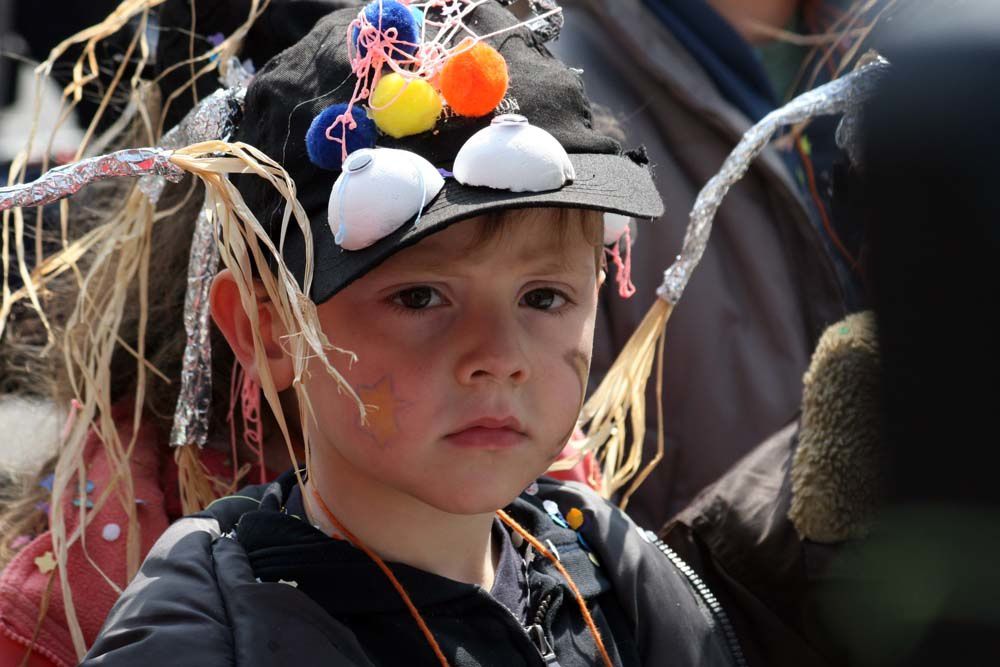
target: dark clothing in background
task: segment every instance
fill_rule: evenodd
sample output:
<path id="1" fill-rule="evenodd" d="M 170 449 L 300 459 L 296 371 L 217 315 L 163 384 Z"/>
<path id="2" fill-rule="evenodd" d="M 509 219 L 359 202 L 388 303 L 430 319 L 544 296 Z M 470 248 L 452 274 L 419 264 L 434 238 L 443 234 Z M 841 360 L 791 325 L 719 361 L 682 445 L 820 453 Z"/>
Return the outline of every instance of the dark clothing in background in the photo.
<path id="1" fill-rule="evenodd" d="M 787 82 L 774 80 L 765 57 L 785 60 L 780 65 L 787 67 L 789 57 L 799 60 L 799 79 L 807 78 L 824 52 L 810 53 L 809 49 L 775 42 L 766 47 L 753 47 L 720 15 L 704 0 L 643 0 L 646 6 L 697 61 L 711 79 L 724 99 L 754 124 L 782 105 L 785 91 L 776 87 Z M 788 145 L 777 151 L 797 184 L 810 211 L 810 218 L 824 242 L 824 246 L 835 267 L 849 310 L 857 310 L 863 303 L 860 273 L 838 248 L 823 221 L 823 214 L 827 215 L 832 230 L 855 257 L 861 244 L 860 225 L 852 224 L 845 213 L 830 206 L 835 175 L 840 176 L 843 168 L 842 151 L 836 146 L 835 133 L 839 117 L 820 117 L 812 120 L 804 130 L 798 147 Z M 830 66 L 821 68 L 814 85 L 821 85 L 829 80 Z M 806 30 L 801 16 L 791 28 Z M 802 92 L 802 81 L 793 81 L 795 92 Z M 810 183 L 810 171 L 815 182 L 815 192 Z M 788 131 L 782 129 L 778 138 Z M 839 3 L 828 2 L 831 7 Z"/>
<path id="2" fill-rule="evenodd" d="M 993 459 L 998 438 L 995 417 L 1000 398 L 997 332 L 1000 327 L 1000 280 L 995 263 L 1000 252 L 1000 135 L 995 131 L 1000 123 L 1000 6 L 992 0 L 913 2 L 913 15 L 885 27 L 892 39 L 883 50 L 894 65 L 863 112 L 862 167 L 849 195 L 854 212 L 863 219 L 871 239 L 872 288 L 882 357 L 882 424 L 888 476 L 887 499 L 871 539 L 839 560 L 839 571 L 860 573 L 866 585 L 830 591 L 828 613 L 849 650 L 850 664 L 909 667 L 958 663 L 975 666 L 1000 664 L 1000 585 L 995 556 L 1000 546 L 1000 488 Z"/>
<path id="3" fill-rule="evenodd" d="M 644 0 L 644 4 L 696 60 L 714 82 L 721 95 L 753 121 L 757 122 L 776 107 L 776 96 L 767 74 L 753 49 L 730 24 L 703 0 Z"/>
<path id="4" fill-rule="evenodd" d="M 27 0 L 4 0 L 0 5 L 0 108 L 14 101 L 15 67 L 7 55 L 8 51 L 37 62 L 45 60 L 52 48 L 64 39 L 101 21 L 119 4 L 117 0 L 89 0 L 85 3 L 74 0 L 47 0 L 43 2 L 31 2 Z M 86 99 L 80 102 L 80 119 L 89 118 L 97 108 L 97 101 Z M 16 40 L 6 38 L 14 34 L 23 39 L 26 49 L 24 53 L 17 53 Z M 56 71 L 57 80 L 64 84 L 68 79 L 65 72 Z M 99 56 L 109 56 L 114 50 L 99 51 Z"/>
<path id="5" fill-rule="evenodd" d="M 791 467 L 798 443 L 798 422 L 793 422 L 751 451 L 718 481 L 703 491 L 662 533 L 664 541 L 682 556 L 708 584 L 728 612 L 749 664 L 773 667 L 831 667 L 844 664 L 838 648 L 829 640 L 829 630 L 820 617 L 816 602 L 817 590 L 826 585 L 834 588 L 847 584 L 847 576 L 831 585 L 828 567 L 838 547 L 801 539 L 788 515 L 792 497 Z"/>
<path id="6" fill-rule="evenodd" d="M 157 47 L 157 59 L 164 68 L 189 58 L 192 51 L 196 55 L 202 54 L 214 47 L 213 38 L 229 36 L 249 19 L 251 8 L 251 0 L 202 1 L 194 2 L 195 14 L 192 18 L 192 0 L 168 0 L 159 8 L 159 24 L 169 28 L 161 31 Z M 358 0 L 284 0 L 269 3 L 265 11 L 252 25 L 238 56 L 254 67 L 260 67 L 278 53 L 294 44 L 310 31 L 319 19 L 331 12 L 344 7 L 360 4 Z M 189 91 L 177 98 L 167 113 L 165 125 L 166 130 L 177 124 L 193 106 L 194 98 Z M 160 83 L 161 89 L 170 92 L 187 83 L 191 75 L 190 69 L 181 67 L 166 73 Z M 208 96 L 219 87 L 217 77 L 211 74 L 200 78 L 196 84 L 198 99 Z M 190 27 L 193 23 L 195 35 L 193 42 L 190 36 Z"/>
<path id="7" fill-rule="evenodd" d="M 764 152 L 720 207 L 706 253 L 667 325 L 664 389 L 666 457 L 633 497 L 628 509 L 641 525 L 659 527 L 749 450 L 792 419 L 800 407 L 802 375 L 821 331 L 847 311 L 845 289 L 810 201 L 786 159 L 773 146 Z M 629 144 L 646 144 L 667 212 L 657 224 L 643 227 L 633 249 L 632 274 L 639 292 L 628 301 L 605 289 L 599 313 L 592 378 L 598 381 L 648 310 L 665 269 L 679 251 L 693 201 L 754 120 L 722 94 L 716 81 L 722 75 L 705 66 L 641 0 L 581 0 L 566 4 L 566 29 L 553 48 L 569 66 L 581 67 L 588 95 L 625 122 Z M 647 461 L 655 447 L 655 409 L 648 414 Z M 651 382 L 647 400 L 655 401 Z"/>
<path id="8" fill-rule="evenodd" d="M 728 612 L 751 664 L 891 666 L 1000 665 L 1000 613 L 995 603 L 1000 591 L 994 556 L 1000 546 L 1000 494 L 988 456 L 996 439 L 993 415 L 1000 396 L 995 382 L 981 382 L 999 374 L 996 338 L 1000 284 L 993 266 L 1000 250 L 998 136 L 986 130 L 1000 122 L 996 97 L 1000 68 L 1000 7 L 991 2 L 931 1 L 902 5 L 884 26 L 880 43 L 892 66 L 862 113 L 861 163 L 838 196 L 865 228 L 870 242 L 869 275 L 878 326 L 872 327 L 875 357 L 847 355 L 837 363 L 817 352 L 809 372 L 802 417 L 753 450 L 664 527 L 663 537 L 707 581 Z M 851 326 L 830 329 L 847 337 Z"/>

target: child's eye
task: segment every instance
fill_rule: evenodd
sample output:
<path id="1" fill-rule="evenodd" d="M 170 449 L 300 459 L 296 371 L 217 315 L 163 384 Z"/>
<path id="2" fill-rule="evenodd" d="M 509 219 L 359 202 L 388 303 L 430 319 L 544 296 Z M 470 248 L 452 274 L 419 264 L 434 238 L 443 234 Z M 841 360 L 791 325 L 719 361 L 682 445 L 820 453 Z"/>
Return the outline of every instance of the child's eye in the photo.
<path id="1" fill-rule="evenodd" d="M 392 300 L 393 303 L 409 310 L 421 310 L 436 306 L 443 304 L 443 300 L 441 294 L 434 288 L 427 286 L 420 286 L 402 290 L 393 295 Z"/>
<path id="2" fill-rule="evenodd" d="M 549 288 L 540 288 L 529 291 L 521 297 L 521 304 L 534 309 L 546 311 L 559 309 L 566 304 L 567 300 L 565 296 L 556 290 Z"/>

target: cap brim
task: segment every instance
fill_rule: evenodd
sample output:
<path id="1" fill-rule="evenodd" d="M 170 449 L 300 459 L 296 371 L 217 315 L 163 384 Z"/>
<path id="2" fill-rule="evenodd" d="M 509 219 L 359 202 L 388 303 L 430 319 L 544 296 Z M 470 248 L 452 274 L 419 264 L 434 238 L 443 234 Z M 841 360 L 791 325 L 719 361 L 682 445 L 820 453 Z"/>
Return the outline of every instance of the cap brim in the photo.
<path id="1" fill-rule="evenodd" d="M 334 243 L 333 234 L 323 229 L 314 235 L 315 270 L 310 295 L 314 303 L 321 303 L 402 249 L 415 244 L 424 238 L 462 220 L 500 210 L 541 207 L 579 208 L 616 213 L 636 218 L 655 219 L 663 214 L 664 208 L 648 166 L 639 165 L 627 157 L 611 154 L 569 154 L 576 174 L 573 182 L 558 190 L 528 193 L 518 193 L 482 187 L 463 186 L 452 178 L 446 179 L 445 186 L 417 220 L 411 221 L 368 248 L 348 252 Z"/>

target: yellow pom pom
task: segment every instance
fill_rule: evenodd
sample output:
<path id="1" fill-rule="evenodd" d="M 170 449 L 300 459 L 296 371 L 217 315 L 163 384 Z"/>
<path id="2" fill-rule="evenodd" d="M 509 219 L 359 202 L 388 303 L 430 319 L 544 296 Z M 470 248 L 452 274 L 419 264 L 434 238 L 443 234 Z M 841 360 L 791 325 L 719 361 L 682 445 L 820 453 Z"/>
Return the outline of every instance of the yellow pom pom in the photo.
<path id="1" fill-rule="evenodd" d="M 584 522 L 584 516 L 581 510 L 577 508 L 571 508 L 566 516 L 566 521 L 573 530 L 579 530 Z"/>
<path id="2" fill-rule="evenodd" d="M 435 126 L 442 111 L 442 103 L 440 95 L 430 84 L 420 78 L 408 79 L 394 72 L 382 77 L 371 96 L 369 115 L 381 131 L 397 139 L 431 130 Z"/>

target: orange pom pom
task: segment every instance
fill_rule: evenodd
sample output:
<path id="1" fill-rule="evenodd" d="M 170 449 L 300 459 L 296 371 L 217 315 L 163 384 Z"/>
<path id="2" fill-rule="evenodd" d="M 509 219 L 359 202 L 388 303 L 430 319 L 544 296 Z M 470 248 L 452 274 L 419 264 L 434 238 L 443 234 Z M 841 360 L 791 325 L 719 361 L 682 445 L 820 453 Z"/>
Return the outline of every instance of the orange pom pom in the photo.
<path id="1" fill-rule="evenodd" d="M 440 90 L 451 109 L 460 116 L 475 117 L 483 116 L 494 110 L 503 99 L 507 91 L 509 79 L 506 61 L 498 51 L 484 42 L 478 42 L 470 48 L 463 42 L 459 49 L 459 53 L 447 60 L 440 74 Z"/>

